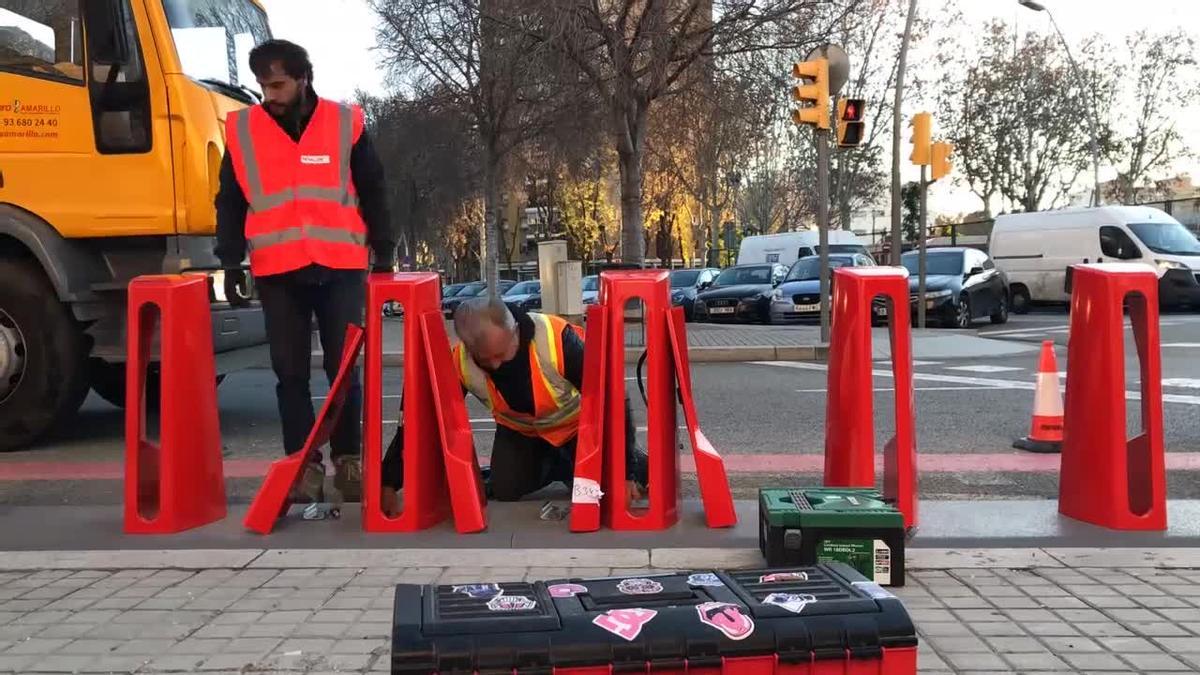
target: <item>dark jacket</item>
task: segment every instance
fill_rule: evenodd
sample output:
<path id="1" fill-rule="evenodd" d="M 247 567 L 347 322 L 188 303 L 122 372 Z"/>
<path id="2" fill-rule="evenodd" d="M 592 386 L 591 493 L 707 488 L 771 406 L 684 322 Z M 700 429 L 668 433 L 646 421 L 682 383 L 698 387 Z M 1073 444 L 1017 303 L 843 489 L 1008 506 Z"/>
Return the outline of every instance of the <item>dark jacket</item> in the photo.
<path id="1" fill-rule="evenodd" d="M 513 410 L 521 413 L 532 414 L 534 410 L 532 378 L 529 355 L 535 327 L 527 312 L 514 305 L 508 305 L 518 325 L 520 344 L 516 356 L 489 374 L 499 393 Z M 584 341 L 569 324 L 562 330 L 564 377 L 581 392 L 583 384 Z M 396 431 L 396 437 L 387 449 L 382 468 L 384 485 L 398 489 L 402 486 L 403 472 L 401 455 L 403 442 L 403 424 Z"/>
<path id="2" fill-rule="evenodd" d="M 374 252 L 375 265 L 391 266 L 394 258 L 395 238 L 391 225 L 383 166 L 374 148 L 368 131 L 364 129 L 357 142 L 353 145 L 350 160 L 351 176 L 358 196 L 360 212 L 367 228 L 369 245 Z M 245 219 L 248 211 L 248 201 L 237 179 L 231 156 L 227 151 L 224 156 L 220 172 L 220 187 L 215 200 L 217 215 L 217 241 L 214 251 L 225 269 L 240 268 L 246 255 Z M 312 116 L 314 105 L 295 120 L 271 116 L 292 139 L 298 141 Z M 315 92 L 309 91 L 315 102 Z"/>

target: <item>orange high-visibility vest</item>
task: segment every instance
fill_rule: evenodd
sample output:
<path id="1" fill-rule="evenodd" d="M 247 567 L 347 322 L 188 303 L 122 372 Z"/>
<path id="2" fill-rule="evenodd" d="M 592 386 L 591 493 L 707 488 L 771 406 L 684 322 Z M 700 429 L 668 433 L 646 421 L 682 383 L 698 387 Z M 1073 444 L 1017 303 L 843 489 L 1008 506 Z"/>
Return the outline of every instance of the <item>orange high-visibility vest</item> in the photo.
<path id="1" fill-rule="evenodd" d="M 454 357 L 463 386 L 488 407 L 497 423 L 527 436 L 540 438 L 559 448 L 577 434 L 580 406 L 580 392 L 566 379 L 562 345 L 562 331 L 569 323 L 560 317 L 530 312 L 535 329 L 529 352 L 534 408 L 533 415 L 512 410 L 502 397 L 488 374 L 478 366 L 461 343 L 454 347 Z M 578 327 L 572 326 L 578 332 L 582 333 Z"/>
<path id="2" fill-rule="evenodd" d="M 366 269 L 368 265 L 367 228 L 358 210 L 358 199 L 350 173 L 350 152 L 364 130 L 364 118 L 360 107 L 319 99 L 312 116 L 299 141 L 293 141 L 260 104 L 228 114 L 226 121 L 226 142 L 238 180 L 249 205 L 245 226 L 252 273 L 259 277 L 280 274 L 315 264 L 334 269 Z"/>

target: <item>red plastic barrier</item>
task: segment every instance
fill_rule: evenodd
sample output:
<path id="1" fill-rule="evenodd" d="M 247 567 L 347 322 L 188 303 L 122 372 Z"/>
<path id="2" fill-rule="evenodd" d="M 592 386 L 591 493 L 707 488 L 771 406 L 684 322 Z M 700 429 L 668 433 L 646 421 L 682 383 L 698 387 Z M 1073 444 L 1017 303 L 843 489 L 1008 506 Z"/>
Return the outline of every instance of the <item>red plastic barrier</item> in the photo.
<path id="1" fill-rule="evenodd" d="M 1141 264 L 1107 263 L 1074 266 L 1065 417 L 1059 500 L 1059 510 L 1063 515 L 1104 527 L 1125 530 L 1164 530 L 1167 526 L 1158 296 L 1158 278 L 1151 268 Z M 1127 302 L 1140 364 L 1142 433 L 1129 441 L 1127 429 L 1123 307 Z"/>
<path id="2" fill-rule="evenodd" d="M 486 529 L 486 498 L 461 385 L 452 358 L 442 312 L 438 310 L 422 313 L 419 318 L 430 377 L 429 381 L 431 397 L 441 439 L 442 459 L 445 469 L 456 528 L 459 533 L 474 533 Z M 415 318 L 413 314 L 405 314 L 410 321 Z"/>
<path id="3" fill-rule="evenodd" d="M 679 378 L 679 388 L 685 420 L 691 441 L 698 483 L 708 526 L 713 528 L 734 526 L 738 520 L 723 460 L 699 427 L 692 391 L 684 314 L 681 307 L 672 307 L 668 328 L 676 372 Z"/>
<path id="4" fill-rule="evenodd" d="M 828 360 L 828 386 L 824 485 L 832 487 L 870 487 L 874 485 L 874 436 L 871 315 L 873 299 L 881 294 L 892 301 L 889 317 L 891 355 L 895 392 L 895 436 L 885 444 L 883 493 L 903 514 L 907 528 L 917 525 L 915 416 L 914 412 L 908 274 L 903 267 L 859 267 L 833 270 L 832 330 Z"/>
<path id="5" fill-rule="evenodd" d="M 138 276 L 128 287 L 128 308 L 125 430 L 126 434 L 124 528 L 127 533 L 175 533 L 220 520 L 226 513 L 211 320 L 207 280 L 201 275 Z M 157 325 L 159 327 L 161 386 L 159 442 L 146 438 L 145 384 Z"/>
<path id="6" fill-rule="evenodd" d="M 338 372 L 303 448 L 297 452 L 273 462 L 244 519 L 244 525 L 247 529 L 262 534 L 270 534 L 278 519 L 286 514 L 291 504 L 289 498 L 296 483 L 300 480 L 303 468 L 313 453 L 328 443 L 334 428 L 340 419 L 350 383 L 349 374 L 356 365 L 363 345 L 363 330 L 352 324 L 347 327 L 343 351 Z"/>
<path id="7" fill-rule="evenodd" d="M 602 501 L 603 521 L 615 530 L 660 530 L 672 526 L 678 518 L 680 472 L 676 449 L 675 378 L 668 332 L 669 288 L 669 272 L 662 270 L 606 272 L 601 274 L 601 301 L 609 310 L 606 423 L 604 497 Z M 646 376 L 649 482 L 648 509 L 636 514 L 629 510 L 625 477 L 625 410 L 624 363 L 625 307 L 632 300 L 642 299 L 644 310 L 642 318 L 647 350 Z"/>
<path id="8" fill-rule="evenodd" d="M 608 311 L 603 305 L 595 304 L 587 308 L 587 335 L 584 352 L 584 378 L 576 448 L 576 454 L 569 526 L 572 532 L 588 532 L 599 530 L 601 518 L 601 486 L 604 480 L 603 468 L 605 387 L 607 381 L 605 363 L 607 352 L 607 325 Z"/>
<path id="9" fill-rule="evenodd" d="M 440 312 L 440 278 L 434 273 L 403 273 L 399 274 L 371 274 L 368 281 L 366 312 L 367 326 L 364 389 L 363 528 L 369 532 L 409 532 L 428 528 L 446 519 L 450 509 L 437 415 L 433 404 L 432 377 L 425 349 L 425 338 L 419 321 L 412 319 L 428 312 Z M 382 512 L 380 500 L 384 443 L 381 422 L 383 418 L 383 305 L 388 302 L 401 303 L 406 318 L 404 325 L 404 471 L 403 510 L 397 518 L 389 518 Z"/>

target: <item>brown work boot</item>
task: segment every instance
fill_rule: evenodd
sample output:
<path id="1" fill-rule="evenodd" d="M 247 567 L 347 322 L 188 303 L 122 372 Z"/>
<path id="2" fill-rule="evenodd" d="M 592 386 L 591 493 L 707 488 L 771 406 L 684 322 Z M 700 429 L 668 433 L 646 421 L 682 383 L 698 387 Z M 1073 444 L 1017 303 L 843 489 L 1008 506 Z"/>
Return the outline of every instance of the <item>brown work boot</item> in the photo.
<path id="1" fill-rule="evenodd" d="M 318 503 L 323 501 L 324 495 L 325 468 L 322 462 L 307 462 L 300 479 L 294 486 L 289 499 L 294 503 Z"/>
<path id="2" fill-rule="evenodd" d="M 341 494 L 344 501 L 353 502 L 361 502 L 362 488 L 362 471 L 360 458 L 353 456 L 342 456 L 334 459 L 335 467 L 334 485 Z"/>

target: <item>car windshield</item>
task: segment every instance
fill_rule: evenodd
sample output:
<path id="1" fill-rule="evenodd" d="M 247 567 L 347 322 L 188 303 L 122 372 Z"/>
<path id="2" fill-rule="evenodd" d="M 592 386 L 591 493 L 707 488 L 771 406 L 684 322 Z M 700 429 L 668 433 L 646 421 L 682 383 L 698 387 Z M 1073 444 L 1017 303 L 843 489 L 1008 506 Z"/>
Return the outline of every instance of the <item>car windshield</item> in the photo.
<path id="1" fill-rule="evenodd" d="M 251 103 L 257 103 L 243 88 L 262 94 L 249 67 L 249 52 L 256 46 L 271 38 L 267 16 L 252 0 L 163 0 L 163 5 L 184 73 L 193 79 L 222 87 L 223 92 Z"/>
<path id="2" fill-rule="evenodd" d="M 819 256 L 812 256 L 803 258 L 794 263 L 785 280 L 790 281 L 799 281 L 819 279 L 820 260 Z M 853 258 L 848 256 L 829 256 L 829 266 L 831 270 L 836 268 L 853 266 Z"/>
<path id="3" fill-rule="evenodd" d="M 1194 234 L 1178 223 L 1133 223 L 1128 226 L 1134 233 L 1151 251 L 1162 254 L 1175 255 L 1187 255 L 1191 256 L 1200 255 L 1200 242 Z"/>
<path id="4" fill-rule="evenodd" d="M 754 266 L 752 267 L 735 267 L 726 269 L 721 272 L 715 281 L 714 286 L 728 286 L 752 284 L 769 285 L 772 280 L 772 266 Z"/>
<path id="5" fill-rule="evenodd" d="M 473 297 L 486 290 L 486 284 L 479 282 L 468 284 L 461 289 L 457 296 L 463 298 Z"/>
<path id="6" fill-rule="evenodd" d="M 465 288 L 466 284 L 453 284 L 446 287 L 443 292 L 443 297 L 451 297 L 461 292 Z"/>
<path id="7" fill-rule="evenodd" d="M 677 270 L 670 273 L 670 286 L 673 288 L 684 288 L 694 286 L 701 270 Z"/>
<path id="8" fill-rule="evenodd" d="M 592 274 L 592 276 L 583 277 L 581 289 L 583 291 L 594 291 L 598 290 L 598 276 Z"/>
<path id="9" fill-rule="evenodd" d="M 927 253 L 926 275 L 942 275 L 951 276 L 963 274 L 963 255 L 961 251 L 951 252 Z M 907 253 L 902 256 L 902 264 L 908 271 L 910 275 L 919 275 L 919 256 L 915 253 Z"/>
<path id="10" fill-rule="evenodd" d="M 514 296 L 540 293 L 540 282 L 536 281 L 525 281 L 516 284 L 506 292 L 503 294 Z"/>

